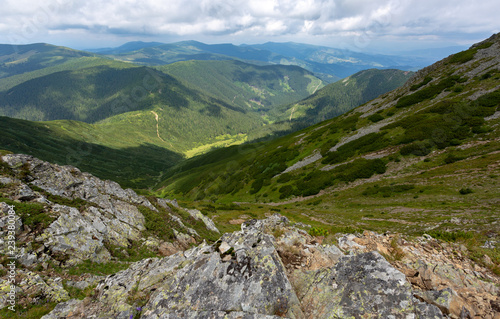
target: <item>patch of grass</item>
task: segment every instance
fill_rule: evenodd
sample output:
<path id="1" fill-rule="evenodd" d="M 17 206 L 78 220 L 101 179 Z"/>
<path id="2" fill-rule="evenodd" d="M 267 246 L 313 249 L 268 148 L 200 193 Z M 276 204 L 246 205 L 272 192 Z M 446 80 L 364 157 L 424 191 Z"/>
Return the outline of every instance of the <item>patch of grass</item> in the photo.
<path id="1" fill-rule="evenodd" d="M 368 196 L 369 195 L 375 195 L 379 193 L 383 194 L 383 195 L 387 194 L 388 196 L 387 197 L 391 196 L 394 193 L 402 193 L 411 190 L 415 188 L 413 184 L 395 184 L 397 185 L 383 186 L 381 187 L 378 185 L 371 186 L 365 189 L 362 193 L 362 195 Z"/>
<path id="2" fill-rule="evenodd" d="M 328 230 L 325 229 L 320 227 L 314 227 L 310 228 L 308 233 L 312 236 L 316 237 L 321 236 L 325 237 L 328 236 L 329 233 Z"/>
<path id="3" fill-rule="evenodd" d="M 381 115 L 377 113 L 374 114 L 369 116 L 368 118 L 370 121 L 375 123 L 380 121 L 384 119 L 385 118 Z"/>
<path id="4" fill-rule="evenodd" d="M 462 231 L 450 231 L 452 232 L 445 231 L 435 230 L 427 233 L 428 234 L 434 238 L 449 242 L 454 242 L 472 239 L 474 237 L 474 233 L 470 232 Z"/>
<path id="5" fill-rule="evenodd" d="M 161 209 L 157 212 L 150 209 L 144 206 L 138 206 L 138 210 L 144 215 L 145 219 L 146 236 L 151 235 L 155 237 L 159 238 L 165 241 L 171 241 L 175 239 L 175 236 L 173 230 L 173 226 L 174 224 L 170 217 L 168 213 Z"/>
<path id="6" fill-rule="evenodd" d="M 21 305 L 15 305 L 15 311 L 11 311 L 6 307 L 0 310 L 0 317 L 4 319 L 38 319 L 52 311 L 58 303 L 47 303 L 39 305 L 31 304 L 28 308 Z"/>
<path id="7" fill-rule="evenodd" d="M 401 248 L 398 243 L 399 239 L 398 235 L 391 240 L 390 245 L 392 249 L 391 254 L 394 259 L 398 261 L 402 259 L 405 255 L 404 251 Z"/>
<path id="8" fill-rule="evenodd" d="M 98 284 L 90 285 L 84 289 L 80 289 L 66 284 L 66 281 L 64 281 L 63 284 L 64 289 L 67 291 L 71 299 L 77 299 L 82 300 L 87 297 L 91 297 L 94 293 L 94 290 L 97 285 Z"/>
<path id="9" fill-rule="evenodd" d="M 97 275 L 104 276 L 114 274 L 129 267 L 128 263 L 117 262 L 97 263 L 88 260 L 84 260 L 83 262 L 77 265 L 67 268 L 51 267 L 55 270 L 61 273 L 65 273 L 69 275 L 74 275 L 79 276 L 87 273 Z"/>
<path id="10" fill-rule="evenodd" d="M 22 202 L 18 202 L 5 198 L 0 198 L 0 201 L 7 203 L 9 205 L 14 205 L 16 214 L 20 217 L 24 225 L 28 226 L 32 229 L 37 229 L 39 230 L 47 228 L 56 218 L 52 216 L 47 213 L 44 205 L 40 203 Z"/>

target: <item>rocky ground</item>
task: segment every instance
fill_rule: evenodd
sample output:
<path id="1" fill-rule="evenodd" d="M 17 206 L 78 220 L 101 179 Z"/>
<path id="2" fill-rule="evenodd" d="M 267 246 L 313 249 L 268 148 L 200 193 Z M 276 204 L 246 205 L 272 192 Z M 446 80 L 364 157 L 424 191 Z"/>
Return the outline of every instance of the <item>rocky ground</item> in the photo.
<path id="1" fill-rule="evenodd" d="M 198 211 L 183 209 L 174 201 L 142 197 L 130 190 L 124 190 L 115 183 L 98 179 L 71 167 L 50 164 L 25 155 L 8 155 L 3 157 L 3 166 L 0 176 L 0 222 L 2 258 L 0 285 L 0 308 L 9 307 L 8 231 L 13 229 L 16 234 L 18 265 L 15 276 L 18 303 L 26 306 L 51 302 L 58 305 L 43 319 L 76 318 L 281 318 L 472 318 L 500 319 L 500 278 L 466 257 L 466 247 L 437 240 L 429 236 L 410 238 L 395 234 L 379 234 L 367 231 L 361 234 L 337 234 L 333 244 L 327 244 L 324 238 L 309 235 L 304 224 L 293 224 L 285 217 L 275 214 L 263 220 L 250 220 L 241 224 L 241 231 L 224 234 L 212 244 L 201 242 L 201 230 L 217 235 L 217 229 L 211 220 Z M 88 261 L 96 263 L 122 263 L 125 269 L 110 275 L 66 274 L 63 270 Z M 168 215 L 166 227 L 174 227 L 172 238 L 166 241 L 151 223 L 151 215 Z M 135 262 L 119 259 L 130 248 L 145 249 L 157 257 L 142 258 Z M 40 209 L 36 215 L 31 215 L 22 208 Z M 74 289 L 84 292 L 78 298 L 72 297 Z M 17 205 L 13 216 L 10 208 L 13 203 Z M 496 242 L 487 242 L 490 248 L 495 249 Z M 51 270 L 56 266 L 63 269 L 62 273 Z M 202 224 L 203 228 L 193 226 L 197 223 Z"/>

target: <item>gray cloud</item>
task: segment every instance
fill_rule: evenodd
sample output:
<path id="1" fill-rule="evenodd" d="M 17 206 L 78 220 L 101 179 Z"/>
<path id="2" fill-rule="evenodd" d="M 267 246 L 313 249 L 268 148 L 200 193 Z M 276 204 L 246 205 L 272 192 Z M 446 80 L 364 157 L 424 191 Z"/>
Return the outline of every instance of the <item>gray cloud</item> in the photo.
<path id="1" fill-rule="evenodd" d="M 73 0 L 47 0 L 42 3 L 32 0 L 3 0 L 0 24 L 0 42 L 36 42 L 38 38 L 54 37 L 75 34 L 91 37 L 95 34 L 120 36 L 135 35 L 196 37 L 215 35 L 224 35 L 241 42 L 251 39 L 277 39 L 284 37 L 306 40 L 349 39 L 356 37 L 368 38 L 374 41 L 379 39 L 394 40 L 416 37 L 437 41 L 449 33 L 474 34 L 499 32 L 500 22 L 497 16 L 500 6 L 497 0 L 483 0 L 480 5 L 469 0 L 371 0 L 166 0 L 121 0 L 105 2 L 96 0 L 81 1 Z"/>

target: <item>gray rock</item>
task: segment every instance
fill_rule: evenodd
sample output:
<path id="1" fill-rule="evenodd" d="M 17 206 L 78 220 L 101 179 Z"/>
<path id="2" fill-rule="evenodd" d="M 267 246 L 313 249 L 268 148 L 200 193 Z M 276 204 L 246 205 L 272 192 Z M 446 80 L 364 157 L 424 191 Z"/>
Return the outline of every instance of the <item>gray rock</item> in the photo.
<path id="1" fill-rule="evenodd" d="M 372 252 L 351 256 L 343 256 L 334 267 L 315 271 L 298 274 L 294 282 L 297 292 L 303 306 L 303 310 L 312 318 L 412 318 L 416 311 L 413 301 L 411 286 L 406 280 L 405 275 L 394 268 L 377 252 Z M 427 311 L 423 305 L 422 312 Z"/>
<path id="2" fill-rule="evenodd" d="M 22 184 L 17 187 L 16 195 L 15 193 L 15 199 L 22 201 L 29 201 L 37 198 L 38 196 L 38 194 L 33 191 L 30 187 L 24 184 Z"/>
<path id="3" fill-rule="evenodd" d="M 442 313 L 439 309 L 439 308 L 434 305 L 429 304 L 424 302 L 420 302 L 418 299 L 414 299 L 415 308 L 416 312 L 416 318 L 435 319 L 440 319 L 444 318 Z"/>
<path id="4" fill-rule="evenodd" d="M 23 254 L 17 259 L 22 265 L 26 267 L 30 267 L 35 264 L 37 263 L 37 258 L 36 254 L 24 253 L 26 254 Z"/>
<path id="5" fill-rule="evenodd" d="M 459 315 L 463 310 L 464 301 L 457 295 L 457 293 L 450 288 L 446 288 L 438 291 L 436 290 L 421 291 L 415 292 L 415 296 L 419 299 L 428 303 L 436 306 L 445 314 L 450 314 Z"/>
<path id="6" fill-rule="evenodd" d="M 191 314 L 187 317 L 193 317 L 192 313 L 203 311 L 243 312 L 248 314 L 271 315 L 281 311 L 289 318 L 299 318 L 303 316 L 298 300 L 286 276 L 284 267 L 274 246 L 274 237 L 264 234 L 255 230 L 224 235 L 220 240 L 234 249 L 232 258 L 226 262 L 221 259 L 222 255 L 214 246 L 200 254 L 198 253 L 193 260 L 191 251 L 186 252 L 192 262 L 180 269 L 163 283 L 162 287 L 157 290 L 143 309 L 143 318 L 162 318 L 175 316 L 178 312 Z"/>
<path id="7" fill-rule="evenodd" d="M 204 215 L 198 210 L 194 209 L 183 209 L 187 212 L 195 219 L 203 221 L 206 226 L 208 229 L 217 233 L 221 233 L 220 232 L 215 225 L 211 219 Z"/>
<path id="8" fill-rule="evenodd" d="M 62 166 L 45 162 L 31 156 L 20 154 L 10 154 L 2 157 L 3 161 L 9 164 L 13 169 L 17 169 L 24 164 L 28 164 L 30 171 L 29 176 L 31 183 L 39 187 L 52 194 L 70 198 L 79 198 L 87 200 L 100 206 L 105 209 L 112 209 L 112 202 L 109 201 L 110 197 L 116 198 L 122 201 L 145 206 L 153 210 L 157 210 L 145 197 L 137 195 L 135 192 L 129 189 L 123 190 L 118 183 L 111 181 L 104 181 L 87 173 L 83 173 L 77 168 L 70 166 Z"/>
<path id="9" fill-rule="evenodd" d="M 488 239 L 482 247 L 481 245 L 481 248 L 494 249 L 496 248 L 496 243 L 498 243 L 494 240 L 489 240 L 488 242 Z"/>
<path id="10" fill-rule="evenodd" d="M 48 314 L 40 318 L 43 319 L 54 319 L 67 318 L 69 314 L 73 311 L 73 309 L 82 304 L 82 300 L 75 299 L 71 299 L 65 302 L 61 303 L 60 303 Z"/>
<path id="11" fill-rule="evenodd" d="M 343 236 L 338 239 L 338 243 L 339 247 L 340 248 L 347 251 L 350 251 L 354 249 L 365 249 L 366 247 L 355 242 L 352 240 L 357 237 L 356 236 L 352 234 L 348 234 L 350 235 Z"/>

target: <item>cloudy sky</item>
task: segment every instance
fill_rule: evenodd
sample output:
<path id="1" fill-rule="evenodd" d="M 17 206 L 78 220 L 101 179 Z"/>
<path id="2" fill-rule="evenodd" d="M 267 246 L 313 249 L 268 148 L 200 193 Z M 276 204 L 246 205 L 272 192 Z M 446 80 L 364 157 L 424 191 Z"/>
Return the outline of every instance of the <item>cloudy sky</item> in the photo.
<path id="1" fill-rule="evenodd" d="M 469 0 L 116 0 L 112 1 L 92 0 L 0 0 L 0 43 L 20 44 L 25 43 L 44 42 L 81 49 L 86 48 L 117 46 L 132 40 L 171 42 L 189 39 L 210 43 L 230 42 L 234 44 L 294 41 L 362 51 L 376 50 L 383 52 L 422 48 L 472 44 L 500 31 L 500 2 L 496 0 L 473 1 Z"/>

